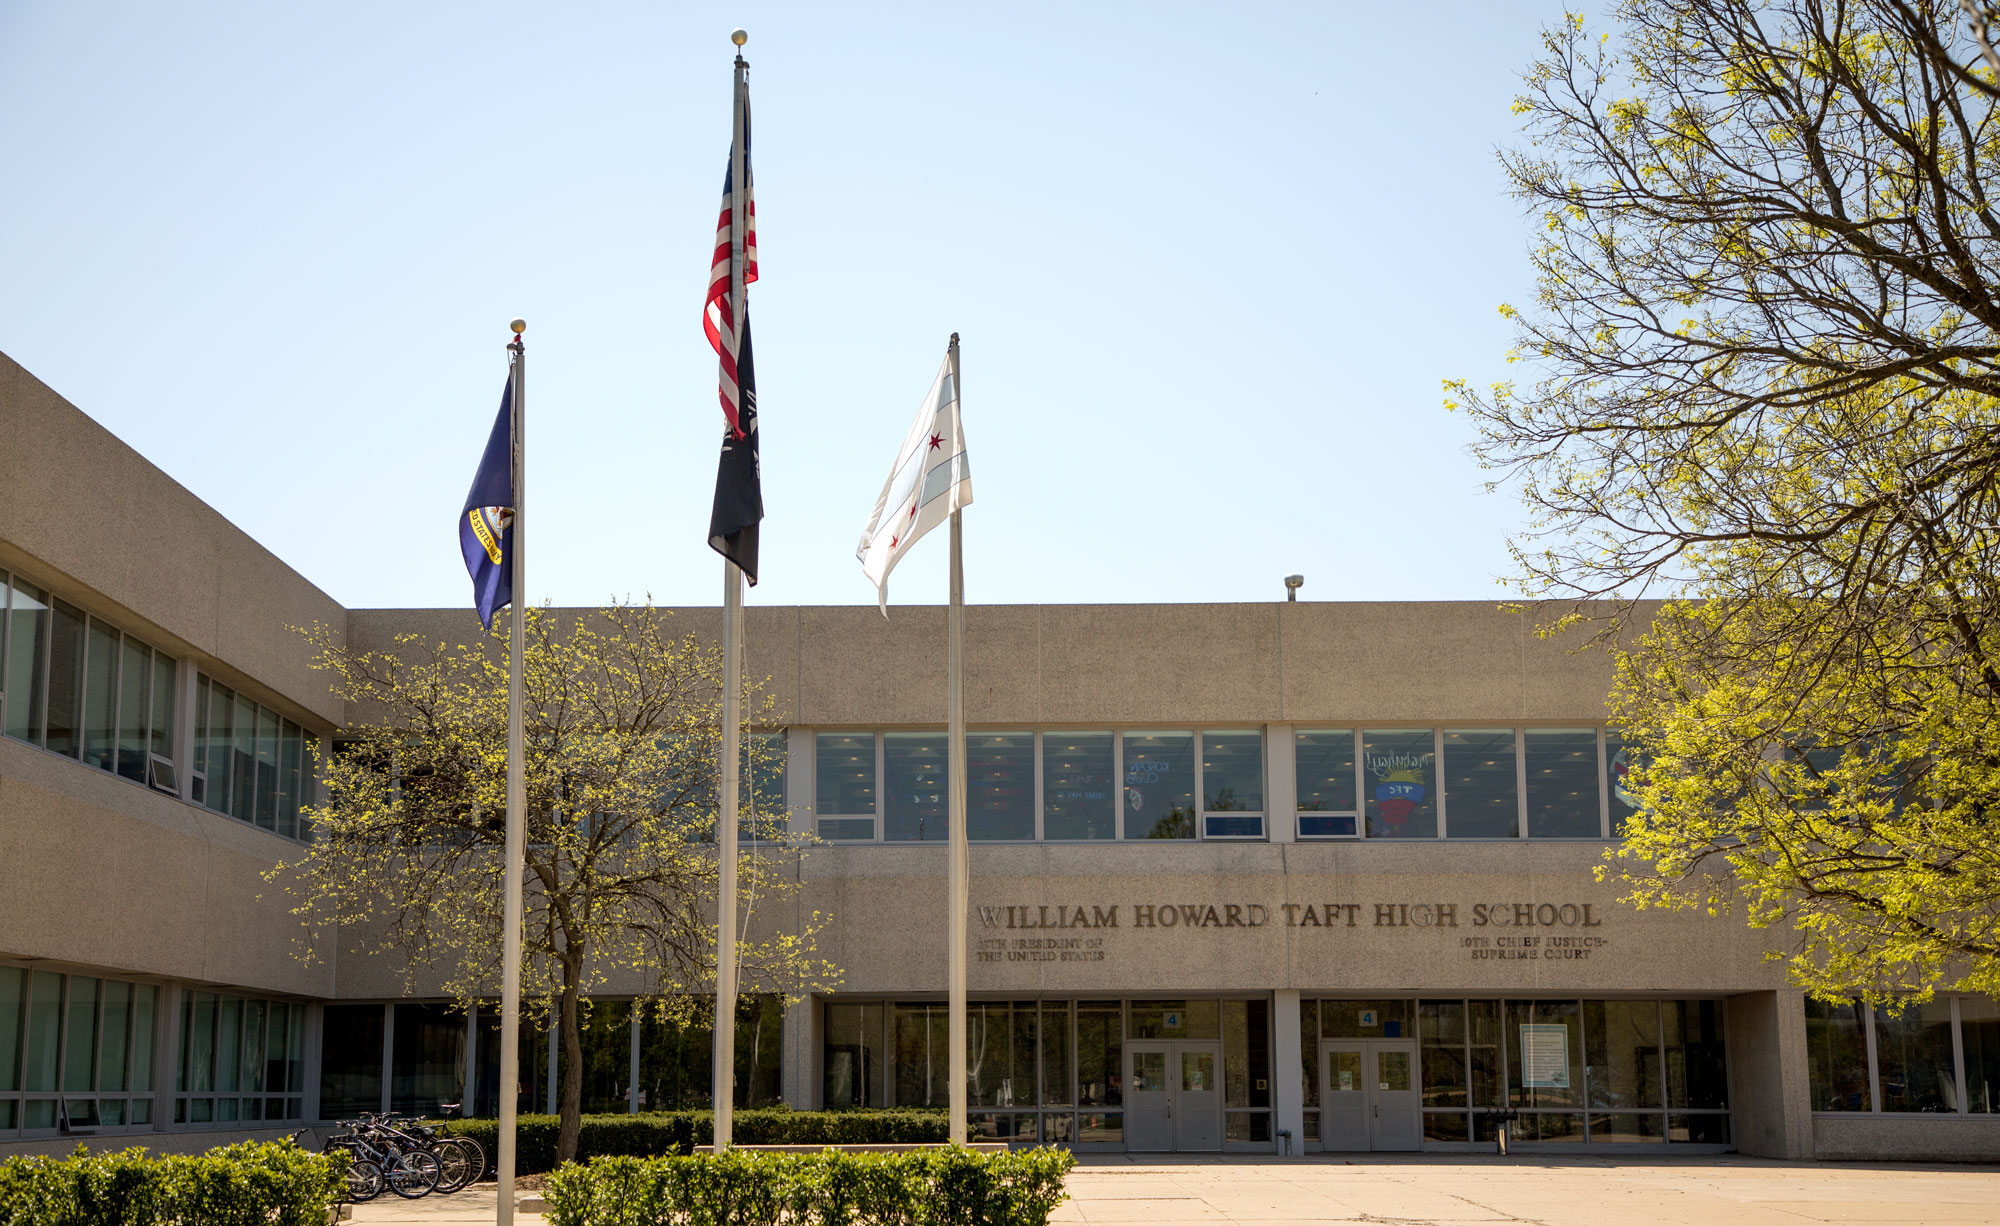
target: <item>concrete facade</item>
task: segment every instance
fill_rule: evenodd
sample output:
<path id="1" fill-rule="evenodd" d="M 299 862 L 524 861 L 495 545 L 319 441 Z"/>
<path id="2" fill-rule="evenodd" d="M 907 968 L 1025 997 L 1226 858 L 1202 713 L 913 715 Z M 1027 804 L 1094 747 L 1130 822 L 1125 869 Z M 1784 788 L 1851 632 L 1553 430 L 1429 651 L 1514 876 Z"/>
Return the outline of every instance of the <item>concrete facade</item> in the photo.
<path id="1" fill-rule="evenodd" d="M 1262 748 L 1262 834 L 1245 840 L 993 843 L 972 848 L 971 993 L 988 1001 L 1252 1001 L 1268 1013 L 1268 1119 L 1227 1148 L 1301 1153 L 1333 1142 L 1314 1136 L 1313 1043 L 1300 1012 L 1317 1001 L 1716 1001 L 1726 1042 L 1728 1140 L 1709 1145 L 1777 1158 L 2000 1158 L 2000 1115 L 1815 1112 L 1806 1004 L 1763 955 L 1774 938 L 1728 917 L 1632 910 L 1593 877 L 1605 839 L 1301 839 L 1295 818 L 1294 731 L 1333 728 L 1600 728 L 1610 676 L 1604 656 L 1535 635 L 1531 618 L 1481 602 L 1272 604 L 975 607 L 966 612 L 966 707 L 972 729 L 1041 734 L 1169 729 L 1254 731 Z M 334 701 L 293 626 L 321 622 L 357 648 L 389 649 L 399 633 L 458 644 L 479 634 L 470 610 L 346 610 L 3 355 L 0 362 L 0 567 L 176 660 L 179 776 L 171 793 L 13 738 L 0 737 L 0 859 L 12 888 L 0 892 L 0 972 L 156 988 L 151 1066 L 152 1121 L 104 1132 L 230 1130 L 224 1119 L 174 1121 L 184 1001 L 243 999 L 263 1011 L 299 1006 L 292 1114 L 319 1119 L 327 1005 L 436 999 L 430 976 L 405 993 L 406 968 L 326 944 L 303 962 L 287 895 L 263 875 L 300 844 L 194 802 L 187 764 L 197 677 L 211 678 L 318 738 L 366 715 Z M 746 611 L 746 672 L 762 680 L 790 746 L 787 800 L 795 833 L 815 833 L 814 733 L 941 731 L 946 715 L 942 608 L 805 607 Z M 943 845 L 879 842 L 811 847 L 796 864 L 804 888 L 755 922 L 795 931 L 814 913 L 829 919 L 821 950 L 844 974 L 840 994 L 793 1005 L 783 1023 L 783 1098 L 801 1107 L 823 1105 L 829 1006 L 937 1002 L 945 978 Z M 0 1147 L 47 1147 L 60 1135 L 0 1106 Z M 712 640 L 719 611 L 675 609 L 677 627 Z M 172 536 L 176 566 L 160 567 L 151 540 Z"/>

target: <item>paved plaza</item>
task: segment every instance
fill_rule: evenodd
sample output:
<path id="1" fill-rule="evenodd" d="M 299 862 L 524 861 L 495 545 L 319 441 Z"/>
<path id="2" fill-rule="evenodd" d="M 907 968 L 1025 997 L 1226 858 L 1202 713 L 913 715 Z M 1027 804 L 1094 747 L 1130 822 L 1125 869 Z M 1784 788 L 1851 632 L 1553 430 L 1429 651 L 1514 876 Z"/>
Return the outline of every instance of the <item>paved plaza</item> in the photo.
<path id="1" fill-rule="evenodd" d="M 1739 1157 L 1617 1162 L 1593 1157 L 1374 1157 L 1356 1161 L 1320 1156 L 1288 1161 L 1260 1157 L 1192 1159 L 1092 1155 L 1081 1158 L 1069 1182 L 1071 1200 L 1056 1213 L 1056 1222 L 1175 1226 L 1182 1223 L 1332 1224 L 1368 1223 L 1374 1226 L 1464 1226 L 1519 1223 L 1525 1226 L 1653 1226 L 1666 1222 L 1701 1226 L 1804 1226 L 1817 1223 L 2000 1224 L 2000 1167 L 1786 1163 Z M 495 1197 L 490 1184 L 451 1196 L 404 1202 L 387 1197 L 355 1208 L 355 1223 L 492 1223 Z M 521 1226 L 540 1226 L 541 1215 L 521 1215 Z"/>

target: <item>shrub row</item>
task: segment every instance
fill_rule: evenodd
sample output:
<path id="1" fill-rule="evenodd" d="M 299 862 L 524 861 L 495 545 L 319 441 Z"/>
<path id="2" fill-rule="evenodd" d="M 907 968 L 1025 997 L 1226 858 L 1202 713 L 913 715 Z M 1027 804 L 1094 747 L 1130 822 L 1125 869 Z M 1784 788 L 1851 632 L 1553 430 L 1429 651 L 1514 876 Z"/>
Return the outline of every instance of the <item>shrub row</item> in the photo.
<path id="1" fill-rule="evenodd" d="M 733 1115 L 733 1141 L 740 1145 L 817 1145 L 938 1143 L 948 1140 L 948 1118 L 943 1112 L 910 1110 L 809 1112 L 778 1108 L 737 1111 Z M 708 1110 L 631 1115 L 586 1115 L 581 1120 L 577 1159 L 612 1156 L 646 1157 L 691 1154 L 695 1146 L 713 1143 L 713 1116 Z M 544 1173 L 555 1168 L 560 1118 L 552 1115 L 517 1116 L 516 1173 Z M 454 1120 L 444 1126 L 449 1133 L 471 1137 L 484 1148 L 490 1163 L 498 1158 L 497 1120 Z"/>
<path id="2" fill-rule="evenodd" d="M 1043 1149 L 987 1154 L 954 1147 L 901 1153 L 849 1153 L 830 1151 L 807 1156 L 732 1151 L 719 1155 L 651 1158 L 609 1157 L 564 1166 L 551 1175 L 544 1194 L 550 1203 L 550 1226 L 736 1226 L 747 1223 L 796 1226 L 1042 1226 L 1065 1197 L 1064 1178 L 1075 1160 L 1067 1151 Z"/>
<path id="3" fill-rule="evenodd" d="M 309 1153 L 287 1142 L 244 1142 L 196 1155 L 155 1156 L 141 1147 L 90 1156 L 81 1145 L 71 1158 L 17 1157 L 0 1162 L 0 1226 L 325 1226 L 329 1208 L 344 1195 L 346 1158 Z"/>

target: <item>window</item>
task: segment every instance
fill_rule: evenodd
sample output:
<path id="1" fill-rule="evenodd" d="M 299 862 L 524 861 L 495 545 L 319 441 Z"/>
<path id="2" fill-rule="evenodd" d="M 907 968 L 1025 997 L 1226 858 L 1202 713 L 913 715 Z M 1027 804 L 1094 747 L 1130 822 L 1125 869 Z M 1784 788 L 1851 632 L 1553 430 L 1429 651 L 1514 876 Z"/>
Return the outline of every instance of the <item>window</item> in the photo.
<path id="1" fill-rule="evenodd" d="M 193 799 L 211 809 L 289 838 L 310 839 L 309 823 L 301 822 L 301 810 L 312 801 L 309 742 L 317 739 L 299 725 L 204 674 L 196 673 Z"/>
<path id="2" fill-rule="evenodd" d="M 1435 743 L 1432 729 L 1364 730 L 1362 751 L 1364 768 L 1366 831 L 1368 838 L 1435 838 L 1439 835 L 1435 791 Z"/>
<path id="3" fill-rule="evenodd" d="M 1602 827 L 1599 780 L 1598 737 L 1596 728 L 1555 729 L 1527 728 L 1523 733 L 1527 806 L 1527 835 L 1531 838 L 1600 838 Z"/>
<path id="4" fill-rule="evenodd" d="M 888 841 L 943 841 L 948 838 L 947 813 L 947 735 L 940 733 L 916 733 L 896 732 L 883 735 L 884 819 L 884 838 Z"/>
<path id="5" fill-rule="evenodd" d="M 821 733 L 815 736 L 815 799 L 818 836 L 829 841 L 874 840 L 878 807 L 878 745 L 875 733 Z"/>
<path id="6" fill-rule="evenodd" d="M 139 783 L 176 794 L 173 766 L 175 662 L 137 639 L 16 577 L 0 576 L 0 600 L 6 607 L 0 618 L 0 721 L 8 736 L 42 746 Z"/>
<path id="7" fill-rule="evenodd" d="M 749 803 L 749 810 L 739 825 L 739 840 L 775 841 L 785 838 L 790 830 L 787 784 L 788 738 L 784 730 L 752 732 L 742 740 L 741 791 Z"/>
<path id="8" fill-rule="evenodd" d="M 1618 732 L 1609 729 L 1605 730 L 1605 750 L 1608 791 L 1607 802 L 1609 812 L 1611 838 L 1622 838 L 1627 819 L 1638 809 L 1636 791 L 1628 776 L 1633 766 L 1639 765 L 1636 753 L 1626 745 Z"/>
<path id="9" fill-rule="evenodd" d="M 1043 734 L 1043 838 L 1054 841 L 1081 840 L 1110 840 L 1116 837 L 1117 799 L 1113 735 L 1107 732 L 1048 732 Z"/>
<path id="10" fill-rule="evenodd" d="M 1443 731 L 1445 798 L 1444 826 L 1449 837 L 1457 839 L 1517 838 L 1519 834 L 1519 791 L 1516 770 L 1516 736 L 1513 728 L 1454 730 Z"/>
<path id="11" fill-rule="evenodd" d="M 303 1115 L 303 1005 L 210 992 L 186 991 L 182 998 L 182 1034 L 176 1083 L 175 1122 L 191 1123 L 298 1120 Z M 378 1063 L 373 1073 L 379 1090 L 381 1070 Z M 337 1052 L 330 1031 L 328 1051 Z M 375 1005 L 377 1030 L 379 1034 L 380 1007 Z M 328 1006 L 327 1015 L 335 1015 L 338 1007 Z M 379 1110 L 379 1102 L 361 1109 Z"/>
<path id="12" fill-rule="evenodd" d="M 1262 838 L 1264 834 L 1263 807 L 1262 734 L 1256 731 L 1214 731 L 1202 733 L 1203 838 Z"/>
<path id="13" fill-rule="evenodd" d="M 1329 731 L 1295 731 L 1294 754 L 1298 818 L 1297 833 L 1300 838 L 1353 837 L 1358 834 L 1356 734 L 1352 729 Z"/>
<path id="14" fill-rule="evenodd" d="M 972 841 L 1032 841 L 1035 837 L 1035 736 L 1031 733 L 969 733 L 966 738 L 967 772 L 967 838 Z"/>
<path id="15" fill-rule="evenodd" d="M 153 1123 L 153 1054 L 156 987 L 124 980 L 65 975 L 0 965 L 0 1135 L 18 1129 L 53 1129 L 66 1120 L 71 1126 L 113 1129 Z"/>
<path id="16" fill-rule="evenodd" d="M 1894 1012 L 1847 1000 L 1832 1003 L 1808 998 L 1804 1003 L 1810 1067 L 1810 1093 L 1814 1111 L 1931 1114 L 1991 1114 L 2000 1106 L 2000 1012 L 1990 999 L 1969 996 L 1910 1003 Z"/>
<path id="17" fill-rule="evenodd" d="M 1128 732 L 1121 734 L 1124 775 L 1124 836 L 1127 840 L 1195 838 L 1195 759 L 1194 736 L 1191 732 Z"/>

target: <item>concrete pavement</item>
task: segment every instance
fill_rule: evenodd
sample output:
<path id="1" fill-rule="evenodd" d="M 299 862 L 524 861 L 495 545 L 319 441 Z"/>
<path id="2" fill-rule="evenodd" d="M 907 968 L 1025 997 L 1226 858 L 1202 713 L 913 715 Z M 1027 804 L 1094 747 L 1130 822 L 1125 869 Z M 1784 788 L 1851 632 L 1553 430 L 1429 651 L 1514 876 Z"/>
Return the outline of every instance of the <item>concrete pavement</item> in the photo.
<path id="1" fill-rule="evenodd" d="M 1786 1163 L 1739 1157 L 1627 1160 L 1588 1157 L 1376 1156 L 1356 1160 L 1320 1155 L 1291 1160 L 1238 1156 L 1209 1158 L 1082 1155 L 1068 1183 L 1071 1199 L 1056 1213 L 1056 1222 L 1161 1226 L 1203 1223 L 1314 1226 L 1368 1223 L 1378 1226 L 1585 1226 L 1808 1226 L 1867 1222 L 1962 1226 L 2000 1226 L 2000 1167 Z M 494 1221 L 494 1192 L 491 1183 L 450 1196 L 400 1202 L 388 1196 L 355 1208 L 354 1223 L 468 1224 Z M 520 1226 L 541 1226 L 541 1215 L 521 1215 Z"/>

